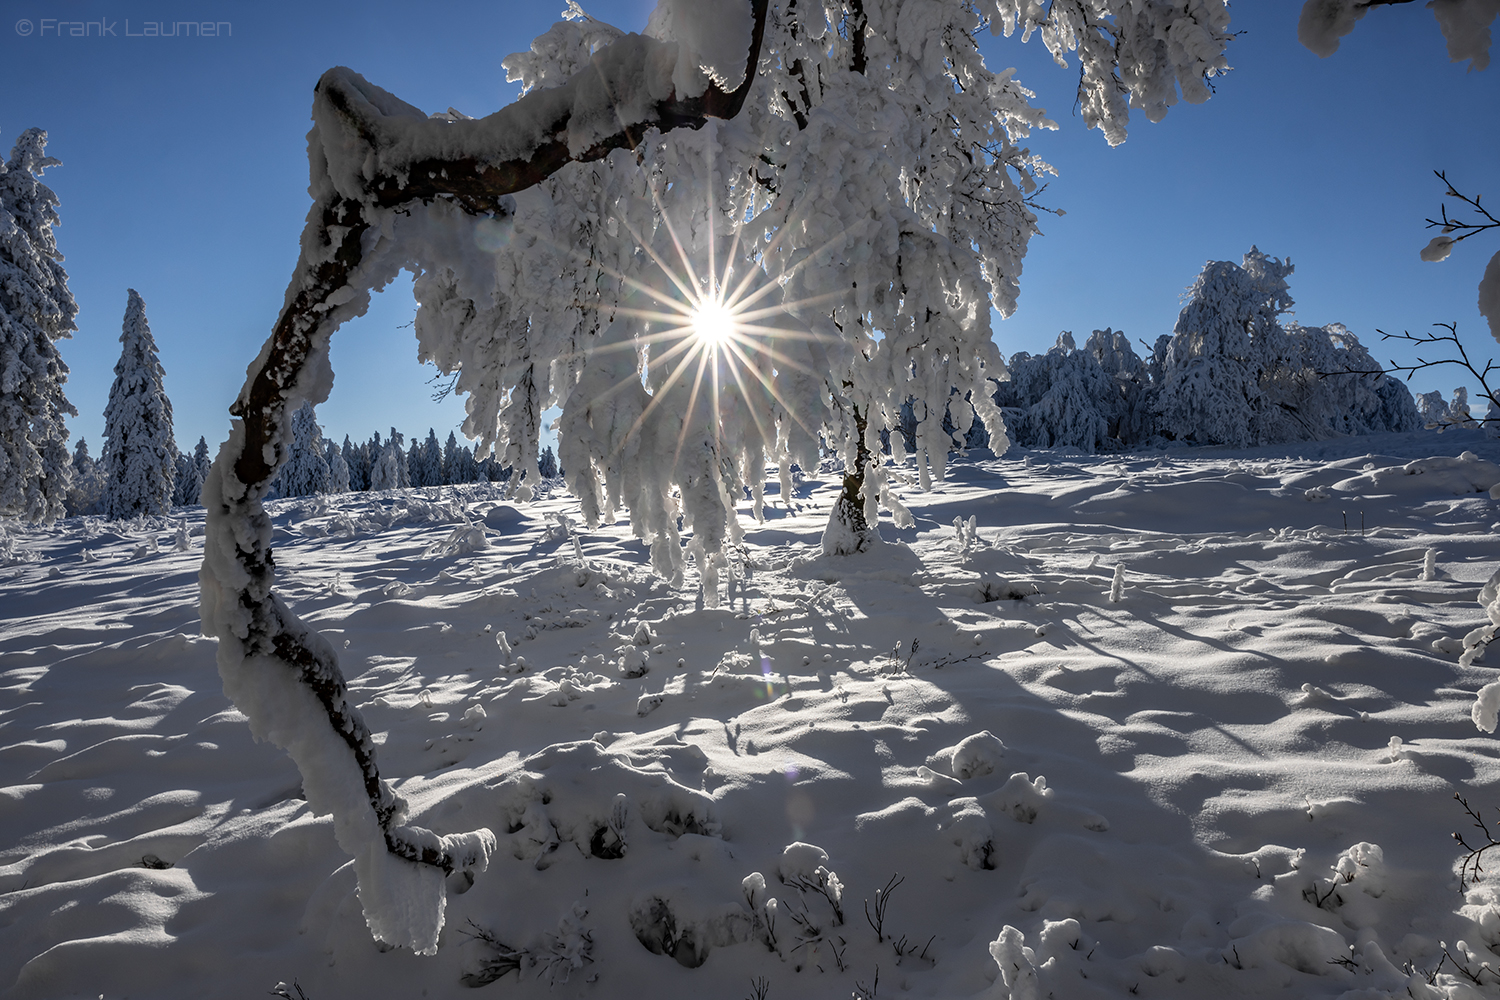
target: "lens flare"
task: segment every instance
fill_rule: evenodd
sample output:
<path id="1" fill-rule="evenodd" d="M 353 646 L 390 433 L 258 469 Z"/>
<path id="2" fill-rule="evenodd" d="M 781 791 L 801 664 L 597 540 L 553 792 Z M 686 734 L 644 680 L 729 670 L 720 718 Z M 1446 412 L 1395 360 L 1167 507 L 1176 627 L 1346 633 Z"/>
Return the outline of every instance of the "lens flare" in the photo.
<path id="1" fill-rule="evenodd" d="M 734 311 L 715 297 L 709 297 L 699 302 L 690 312 L 689 319 L 694 336 L 703 346 L 712 351 L 716 351 L 725 346 L 734 338 L 736 331 L 736 316 Z"/>

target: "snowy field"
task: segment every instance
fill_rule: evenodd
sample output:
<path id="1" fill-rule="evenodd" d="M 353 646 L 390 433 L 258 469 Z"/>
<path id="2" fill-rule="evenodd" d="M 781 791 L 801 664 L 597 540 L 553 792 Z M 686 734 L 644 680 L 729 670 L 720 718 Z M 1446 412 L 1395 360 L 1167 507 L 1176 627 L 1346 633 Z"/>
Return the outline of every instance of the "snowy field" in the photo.
<path id="1" fill-rule="evenodd" d="M 1372 437 L 1276 450 L 1087 457 L 1037 452 L 955 463 L 934 492 L 901 491 L 918 522 L 860 556 L 826 559 L 817 546 L 838 478 L 809 476 L 752 522 L 718 609 L 654 580 L 626 524 L 577 535 L 566 495 L 513 506 L 487 485 L 273 502 L 282 596 L 339 648 L 353 694 L 379 740 L 381 770 L 413 804 L 412 821 L 442 833 L 490 827 L 501 850 L 473 884 L 453 878 L 440 952 L 430 958 L 373 944 L 329 820 L 309 814 L 290 760 L 252 737 L 221 691 L 212 643 L 196 634 L 202 509 L 136 525 L 75 518 L 46 529 L 5 525 L 0 604 L 0 995 L 21 998 L 261 997 L 280 983 L 311 998 L 526 997 L 1169 997 L 1461 997 L 1493 994 L 1500 951 L 1500 895 L 1483 884 L 1462 895 L 1453 830 L 1473 833 L 1454 792 L 1500 820 L 1498 743 L 1469 719 L 1475 693 L 1497 670 L 1457 665 L 1463 634 L 1485 622 L 1476 594 L 1500 565 L 1500 513 L 1486 491 L 1500 479 L 1500 444 L 1463 432 Z"/>

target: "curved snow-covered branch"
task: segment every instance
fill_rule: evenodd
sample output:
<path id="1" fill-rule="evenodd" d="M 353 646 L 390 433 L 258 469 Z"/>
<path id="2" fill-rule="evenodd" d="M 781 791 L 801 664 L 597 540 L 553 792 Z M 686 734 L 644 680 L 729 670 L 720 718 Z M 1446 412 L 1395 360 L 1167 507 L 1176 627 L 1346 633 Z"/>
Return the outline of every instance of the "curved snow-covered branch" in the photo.
<path id="1" fill-rule="evenodd" d="M 219 668 L 227 691 L 257 734 L 288 750 L 302 772 L 308 801 L 319 812 L 332 812 L 340 845 L 354 855 L 367 919 L 377 938 L 425 953 L 434 952 L 443 921 L 443 875 L 459 869 L 483 869 L 496 840 L 488 830 L 444 837 L 401 824 L 405 806 L 380 777 L 369 729 L 352 703 L 334 650 L 275 596 L 270 521 L 261 502 L 289 451 L 292 414 L 304 400 L 323 401 L 331 388 L 328 341 L 339 324 L 367 308 L 370 292 L 392 277 L 388 231 L 394 210 L 418 201 L 450 200 L 466 212 L 508 214 L 507 196 L 537 183 L 568 163 L 600 159 L 613 150 L 634 146 L 649 129 L 699 128 L 709 118 L 737 115 L 754 81 L 768 0 L 748 0 L 753 22 L 743 77 L 731 91 L 681 65 L 695 55 L 680 44 L 627 34 L 602 50 L 564 85 L 534 92 L 482 120 L 432 119 L 347 69 L 332 69 L 317 84 L 309 151 L 313 204 L 302 237 L 302 253 L 277 322 L 230 412 L 237 418 L 203 489 L 208 534 L 200 580 L 204 632 L 219 639 Z"/>

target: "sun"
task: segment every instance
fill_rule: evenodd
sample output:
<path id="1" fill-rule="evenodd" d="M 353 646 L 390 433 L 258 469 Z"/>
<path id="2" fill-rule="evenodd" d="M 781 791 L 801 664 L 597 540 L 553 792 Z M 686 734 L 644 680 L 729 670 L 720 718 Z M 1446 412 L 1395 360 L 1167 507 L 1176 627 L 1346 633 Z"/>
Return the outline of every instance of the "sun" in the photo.
<path id="1" fill-rule="evenodd" d="M 737 324 L 735 311 L 716 298 L 705 298 L 693 307 L 688 316 L 693 335 L 702 346 L 712 351 L 725 347 L 735 336 Z"/>

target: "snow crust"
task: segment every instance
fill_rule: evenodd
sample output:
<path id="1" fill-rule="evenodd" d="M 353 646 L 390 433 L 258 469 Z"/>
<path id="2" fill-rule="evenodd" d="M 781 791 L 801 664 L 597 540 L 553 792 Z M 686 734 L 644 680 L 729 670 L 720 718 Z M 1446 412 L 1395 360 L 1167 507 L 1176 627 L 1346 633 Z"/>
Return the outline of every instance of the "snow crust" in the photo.
<path id="1" fill-rule="evenodd" d="M 783 508 L 776 468 L 765 470 L 764 526 L 741 501 L 745 560 L 725 567 L 719 609 L 699 605 L 692 565 L 679 590 L 660 583 L 626 522 L 583 528 L 578 501 L 548 491 L 516 507 L 500 483 L 271 501 L 266 522 L 291 601 L 339 654 L 408 831 L 494 830 L 447 845 L 490 871 L 478 881 L 395 862 L 383 848 L 352 765 L 314 703 L 283 666 L 233 660 L 220 681 L 211 665 L 235 644 L 197 636 L 193 563 L 237 542 L 203 535 L 200 510 L 123 522 L 71 517 L 49 528 L 7 524 L 0 588 L 0 681 L 12 707 L 0 736 L 0 989 L 19 1000 L 73 994 L 196 998 L 297 980 L 309 995 L 474 996 L 464 977 L 531 999 L 579 989 L 739 996 L 757 975 L 790 1000 L 848 994 L 880 968 L 881 993 L 1131 997 L 1396 996 L 1467 997 L 1442 948 L 1474 970 L 1500 947 L 1500 899 L 1486 883 L 1457 892 L 1454 791 L 1487 808 L 1500 792 L 1492 735 L 1474 727 L 1500 709 L 1484 647 L 1463 663 L 1465 636 L 1495 624 L 1498 520 L 1479 471 L 1500 465 L 1500 442 L 1462 429 L 1237 451 L 1211 448 L 1114 457 L 1019 449 L 1007 460 L 958 460 L 927 494 L 910 459 L 885 471 L 914 520 L 865 552 L 830 561 L 817 546 L 840 476 L 808 469 Z M 264 677 L 234 710 L 222 690 L 255 665 Z M 895 873 L 881 941 L 863 918 Z M 258 733 L 322 762 L 306 785 L 290 757 Z M 615 666 L 626 650 L 647 652 L 648 673 L 626 678 Z M 1114 567 L 1127 567 L 1124 601 L 1108 600 Z M 483 548 L 443 546 L 457 530 L 484 537 Z M 239 608 L 205 606 L 231 627 Z M 410 944 L 377 948 L 370 929 Z"/>

